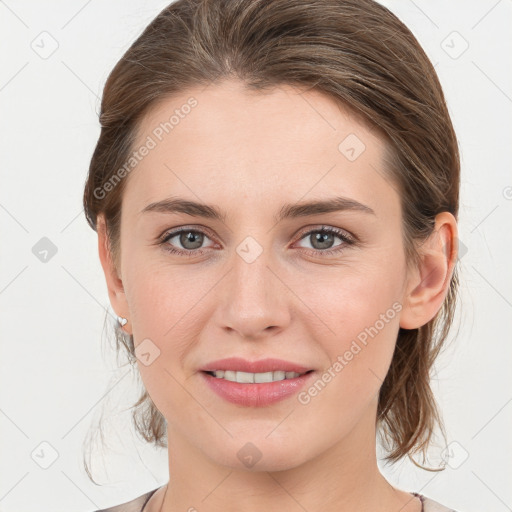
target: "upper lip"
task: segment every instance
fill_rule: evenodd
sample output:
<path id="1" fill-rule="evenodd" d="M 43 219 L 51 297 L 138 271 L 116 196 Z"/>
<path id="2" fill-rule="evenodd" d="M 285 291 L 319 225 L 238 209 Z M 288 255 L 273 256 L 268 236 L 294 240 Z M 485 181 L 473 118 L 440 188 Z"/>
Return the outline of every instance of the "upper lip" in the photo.
<path id="1" fill-rule="evenodd" d="M 201 370 L 206 371 L 226 370 L 237 371 L 241 371 L 251 373 L 259 373 L 272 372 L 281 370 L 288 372 L 304 373 L 312 369 L 302 365 L 288 361 L 277 359 L 269 358 L 256 361 L 249 361 L 242 358 L 234 357 L 213 361 L 204 366 Z"/>

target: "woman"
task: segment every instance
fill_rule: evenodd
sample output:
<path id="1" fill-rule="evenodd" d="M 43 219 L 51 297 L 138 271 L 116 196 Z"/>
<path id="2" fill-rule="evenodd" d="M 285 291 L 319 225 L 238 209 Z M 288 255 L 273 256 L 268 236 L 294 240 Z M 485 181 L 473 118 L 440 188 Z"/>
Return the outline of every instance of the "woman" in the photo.
<path id="1" fill-rule="evenodd" d="M 83 199 L 87 220 L 97 232 L 99 252 L 113 309 L 120 318 L 118 339 L 139 369 L 145 388 L 133 414 L 143 439 L 169 449 L 169 483 L 109 511 L 242 510 L 428 512 L 452 510 L 425 496 L 393 487 L 378 471 L 375 440 L 379 433 L 391 462 L 426 451 L 436 426 L 444 429 L 429 383 L 429 372 L 449 330 L 455 308 L 459 163 L 457 141 L 436 73 L 414 36 L 389 10 L 370 0 L 177 0 L 158 15 L 115 66 L 106 83 L 101 106 L 101 132 L 91 163 Z"/>

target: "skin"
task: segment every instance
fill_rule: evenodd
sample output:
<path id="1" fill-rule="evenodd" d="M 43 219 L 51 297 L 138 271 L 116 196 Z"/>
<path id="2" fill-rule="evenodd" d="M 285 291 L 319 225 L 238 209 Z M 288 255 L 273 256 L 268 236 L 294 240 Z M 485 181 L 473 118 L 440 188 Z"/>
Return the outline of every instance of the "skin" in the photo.
<path id="1" fill-rule="evenodd" d="M 437 216 L 434 234 L 421 246 L 421 265 L 407 268 L 403 243 L 400 201 L 395 185 L 385 176 L 383 139 L 321 93 L 283 86 L 264 93 L 248 92 L 240 81 L 230 80 L 203 88 L 195 88 L 159 103 L 144 117 L 135 146 L 139 147 L 158 125 L 193 96 L 199 103 L 129 174 L 122 205 L 120 262 L 115 267 L 101 216 L 98 223 L 98 247 L 112 305 L 117 314 L 129 319 L 124 331 L 134 335 L 136 348 L 147 337 L 161 352 L 148 366 L 137 361 L 142 378 L 151 398 L 168 422 L 169 482 L 154 495 L 144 510 L 183 511 L 193 507 L 201 511 L 357 511 L 420 512 L 420 500 L 388 483 L 377 467 L 375 429 L 378 393 L 390 365 L 399 327 L 410 329 L 426 324 L 439 310 L 446 295 L 455 260 L 456 219 L 446 211 Z M 267 407 L 241 407 L 222 400 L 203 383 L 199 370 L 206 362 L 235 355 L 252 360 L 273 357 L 304 364 L 321 375 L 366 327 L 373 325 L 396 302 L 402 308 L 306 406 L 293 396 Z M 375 214 L 359 211 L 332 212 L 274 222 L 273 217 L 284 204 L 336 196 L 348 197 L 372 208 Z M 172 196 L 216 205 L 226 213 L 225 222 L 177 213 L 140 213 L 145 205 Z M 157 242 L 160 235 L 180 226 L 207 232 L 199 246 L 203 254 L 190 257 L 167 253 Z M 324 249 L 312 240 L 322 225 L 336 227 L 358 238 L 357 244 L 348 245 L 335 235 Z M 349 161 L 337 146 L 353 132 L 367 147 L 355 161 Z M 250 265 L 236 253 L 237 246 L 249 235 L 262 247 L 262 253 Z M 251 469 L 243 465 L 236 453 L 249 441 L 263 454 Z M 187 251 L 177 235 L 165 244 Z"/>

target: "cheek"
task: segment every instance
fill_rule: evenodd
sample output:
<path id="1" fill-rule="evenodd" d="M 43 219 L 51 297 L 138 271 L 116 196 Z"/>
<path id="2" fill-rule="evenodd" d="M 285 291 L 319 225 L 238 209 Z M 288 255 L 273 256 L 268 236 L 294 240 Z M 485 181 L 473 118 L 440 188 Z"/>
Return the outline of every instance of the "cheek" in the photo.
<path id="1" fill-rule="evenodd" d="M 394 269 L 376 264 L 372 267 L 366 265 L 364 270 L 356 272 L 341 268 L 337 276 L 333 273 L 329 276 L 303 281 L 302 288 L 299 293 L 308 298 L 308 305 L 315 314 L 308 313 L 309 319 L 305 325 L 308 330 L 308 337 L 320 344 L 329 361 L 324 377 L 328 384 L 324 387 L 332 389 L 326 395 L 327 402 L 334 401 L 338 403 L 343 402 L 344 410 L 355 410 L 360 405 L 367 404 L 377 392 L 384 379 L 392 359 L 399 327 L 399 319 L 402 306 L 400 302 L 401 278 L 399 265 Z"/>
<path id="2" fill-rule="evenodd" d="M 322 336 L 334 340 L 333 347 L 338 343 L 357 337 L 364 329 L 373 325 L 384 315 L 387 326 L 393 319 L 398 325 L 397 312 L 400 307 L 402 283 L 403 279 L 402 271 L 398 261 L 395 268 L 377 262 L 373 264 L 363 264 L 356 266 L 332 268 L 327 272 L 305 274 L 293 282 L 294 291 L 309 308 L 311 317 L 316 316 L 322 327 L 317 333 L 311 332 L 314 337 Z M 377 327 L 382 328 L 380 321 Z"/>
<path id="3" fill-rule="evenodd" d="M 377 304 L 371 303 L 366 304 L 367 309 L 353 305 L 343 310 L 338 309 L 338 320 L 334 327 L 337 335 L 322 339 L 323 349 L 327 354 L 329 361 L 316 380 L 297 397 L 300 403 L 305 406 L 304 420 L 306 430 L 321 430 L 318 435 L 325 435 L 325 439 L 330 439 L 334 431 L 338 437 L 343 437 L 353 430 L 358 424 L 367 428 L 374 424 L 374 410 L 377 406 L 379 392 L 389 368 L 393 355 L 398 327 L 398 313 L 389 303 Z M 384 321 L 373 313 L 377 311 L 384 311 Z M 318 418 L 324 418 L 323 425 L 318 427 Z"/>
<path id="4" fill-rule="evenodd" d="M 192 272 L 189 267 L 178 268 L 170 268 L 160 262 L 153 263 L 147 260 L 134 265 L 127 276 L 129 287 L 125 289 L 133 320 L 135 342 L 144 337 L 153 337 L 171 344 L 181 338 L 190 338 L 193 326 L 198 324 L 193 320 L 195 309 L 204 295 L 213 284 L 209 285 L 208 272 L 202 271 Z M 180 336 L 185 328 L 187 334 Z"/>
<path id="5" fill-rule="evenodd" d="M 167 408 L 186 407 L 187 394 L 182 391 L 181 386 L 184 382 L 183 370 L 187 363 L 187 355 L 196 348 L 196 340 L 200 339 L 205 320 L 209 315 L 205 314 L 204 306 L 207 292 L 214 287 L 216 280 L 204 271 L 196 273 L 172 270 L 160 264 L 159 266 L 140 268 L 127 277 L 130 284 L 127 291 L 127 298 L 130 305 L 135 349 L 138 358 L 137 362 L 144 384 L 157 407 L 163 411 Z M 151 364 L 145 365 L 141 356 L 142 352 L 149 352 Z"/>
<path id="6" fill-rule="evenodd" d="M 133 316 L 133 331 L 136 354 L 150 353 L 150 364 L 146 365 L 139 355 L 137 361 L 142 380 L 152 400 L 165 417 L 176 417 L 178 411 L 190 411 L 190 396 L 182 389 L 187 384 L 182 365 L 186 364 L 187 354 L 195 349 L 195 340 L 199 339 L 205 322 L 201 315 L 201 298 L 214 283 L 208 285 L 203 274 L 202 279 L 196 278 L 189 272 L 171 272 L 167 269 L 146 269 L 133 275 L 130 281 L 129 294 L 130 311 Z"/>

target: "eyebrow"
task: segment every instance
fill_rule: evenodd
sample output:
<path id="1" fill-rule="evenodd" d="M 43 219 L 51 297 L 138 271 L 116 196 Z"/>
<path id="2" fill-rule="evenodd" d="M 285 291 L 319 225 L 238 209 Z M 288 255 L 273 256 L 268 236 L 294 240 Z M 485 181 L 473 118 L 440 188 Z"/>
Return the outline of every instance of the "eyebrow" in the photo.
<path id="1" fill-rule="evenodd" d="M 296 218 L 340 211 L 358 211 L 375 215 L 374 210 L 368 206 L 349 198 L 343 197 L 334 197 L 325 199 L 291 204 L 285 204 L 273 218 L 276 223 L 286 219 Z M 171 214 L 174 213 L 181 213 L 196 217 L 200 217 L 217 220 L 225 223 L 226 213 L 214 205 L 210 205 L 180 198 L 175 197 L 171 197 L 155 202 L 151 203 L 142 209 L 140 213 L 154 212 Z"/>

